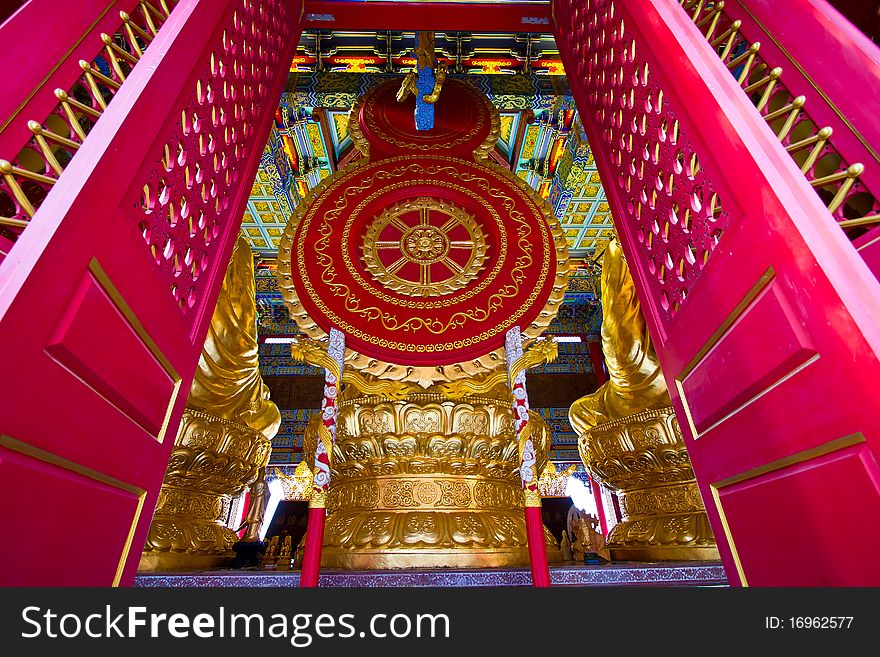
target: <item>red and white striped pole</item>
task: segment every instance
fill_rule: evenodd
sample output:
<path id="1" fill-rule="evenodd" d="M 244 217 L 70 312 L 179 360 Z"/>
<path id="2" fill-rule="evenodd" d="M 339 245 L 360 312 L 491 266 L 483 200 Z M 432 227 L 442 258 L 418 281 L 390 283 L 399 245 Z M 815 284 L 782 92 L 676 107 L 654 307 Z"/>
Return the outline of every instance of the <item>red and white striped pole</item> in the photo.
<path id="1" fill-rule="evenodd" d="M 336 329 L 330 329 L 327 353 L 330 359 L 325 368 L 324 396 L 322 403 L 322 416 L 323 422 L 320 426 L 314 463 L 314 473 L 312 494 L 310 499 L 306 537 L 300 581 L 300 587 L 316 587 L 318 583 L 326 517 L 326 504 L 331 475 L 332 453 L 336 435 L 336 423 L 338 412 L 337 401 L 344 364 L 345 344 L 345 335 Z"/>
<path id="2" fill-rule="evenodd" d="M 506 334 L 505 345 L 509 384 L 513 395 L 514 420 L 520 455 L 520 472 L 524 496 L 524 511 L 533 587 L 550 587 L 550 577 L 542 517 L 541 498 L 537 485 L 538 477 L 536 470 L 536 455 L 533 441 L 528 428 L 529 406 L 525 382 L 525 369 L 517 365 L 523 356 L 522 338 L 519 327 L 513 327 Z"/>

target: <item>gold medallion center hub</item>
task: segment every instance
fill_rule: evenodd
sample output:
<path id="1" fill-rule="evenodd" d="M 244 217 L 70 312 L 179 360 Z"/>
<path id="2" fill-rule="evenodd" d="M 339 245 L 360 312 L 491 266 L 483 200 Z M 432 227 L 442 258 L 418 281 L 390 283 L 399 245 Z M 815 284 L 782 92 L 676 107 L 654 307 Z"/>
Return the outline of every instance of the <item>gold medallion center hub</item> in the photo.
<path id="1" fill-rule="evenodd" d="M 450 247 L 450 240 L 441 230 L 432 226 L 416 226 L 407 231 L 400 240 L 400 248 L 402 255 L 411 262 L 428 265 L 440 262 L 447 257 Z"/>
<path id="2" fill-rule="evenodd" d="M 466 210 L 446 201 L 428 197 L 419 197 L 389 206 L 368 226 L 362 247 L 364 267 L 382 287 L 403 295 L 417 297 L 433 297 L 451 294 L 467 287 L 483 269 L 487 255 L 487 240 L 480 223 Z"/>

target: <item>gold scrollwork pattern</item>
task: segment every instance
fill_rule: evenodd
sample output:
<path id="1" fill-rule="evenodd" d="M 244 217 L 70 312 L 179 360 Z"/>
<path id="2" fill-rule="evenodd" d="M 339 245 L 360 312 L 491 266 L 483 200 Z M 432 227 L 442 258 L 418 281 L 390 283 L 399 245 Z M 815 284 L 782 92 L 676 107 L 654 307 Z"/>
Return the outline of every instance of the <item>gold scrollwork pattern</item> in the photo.
<path id="1" fill-rule="evenodd" d="M 288 222 L 280 245 L 277 275 L 281 292 L 292 318 L 307 336 L 321 340 L 327 335 L 313 320 L 303 306 L 294 285 L 294 261 L 296 261 L 296 277 L 302 277 L 302 259 L 294 256 L 294 233 L 303 221 L 313 221 L 309 211 L 324 194 L 336 193 L 347 177 L 355 171 L 354 166 L 343 173 L 320 182 L 296 209 Z M 433 367 L 418 367 L 406 366 L 364 356 L 350 349 L 346 353 L 346 364 L 363 373 L 386 380 L 412 382 L 424 385 L 461 380 L 489 373 L 505 364 L 504 348 L 499 348 L 483 356 L 449 366 Z M 529 341 L 539 336 L 555 317 L 567 289 L 570 268 L 567 242 L 563 231 L 551 208 L 522 180 L 490 162 L 480 164 L 509 178 L 518 195 L 534 206 L 542 216 L 541 231 L 548 229 L 556 251 L 550 259 L 556 261 L 549 274 L 553 279 L 553 287 L 547 302 L 536 318 L 522 332 Z M 463 161 L 438 156 L 436 160 L 444 162 L 415 172 L 405 157 L 391 158 L 387 161 L 398 165 L 391 172 L 393 176 L 422 177 L 434 184 L 443 184 L 446 180 L 465 179 L 482 185 L 477 174 L 459 171 Z M 334 315 L 327 316 L 346 333 L 388 348 L 400 348 L 402 343 L 375 335 L 368 335 Z M 459 321 L 486 321 L 490 315 L 489 309 L 483 308 L 455 314 Z M 513 325 L 517 318 L 511 317 L 481 334 L 475 339 L 485 340 Z M 438 335 L 447 329 L 423 318 L 414 318 L 421 328 Z M 469 346 L 470 342 L 461 341 L 448 344 L 428 345 L 425 349 L 457 349 Z M 415 328 L 409 324 L 404 325 L 380 313 L 376 317 L 384 326 L 389 323 L 398 329 Z M 410 303 L 425 304 L 446 303 L 442 301 L 417 301 L 413 298 Z M 355 309 L 362 315 L 373 311 L 358 305 Z M 323 313 L 327 310 L 318 299 L 318 305 Z M 333 210 L 343 212 L 344 206 Z M 340 294 L 347 294 L 344 289 L 339 289 Z M 334 266 L 331 258 L 327 266 Z M 315 298 L 312 288 L 308 293 Z M 515 280 L 509 284 L 516 286 Z"/>
<path id="2" fill-rule="evenodd" d="M 232 501 L 257 479 L 260 469 L 267 464 L 271 449 L 271 440 L 262 433 L 244 424 L 221 418 L 199 410 L 187 408 L 184 412 L 175 446 L 173 450 L 141 560 L 143 570 L 168 567 L 175 557 L 203 557 L 207 559 L 223 559 L 231 556 L 231 546 L 239 537 L 224 524 Z"/>
<path id="3" fill-rule="evenodd" d="M 355 389 L 346 390 L 340 403 L 331 485 L 327 503 L 328 515 L 322 564 L 327 567 L 354 568 L 525 566 L 528 561 L 517 439 L 513 427 L 511 407 L 506 397 L 453 400 L 435 392 L 393 400 L 374 399 Z M 533 414 L 536 448 L 542 465 L 546 462 L 551 440 L 550 430 L 537 414 Z M 316 418 L 306 428 L 304 446 L 307 457 L 315 442 Z M 548 546 L 552 559 L 562 558 L 554 541 L 548 534 Z"/>
<path id="4" fill-rule="evenodd" d="M 578 445 L 581 457 L 590 473 L 598 482 L 620 493 L 623 519 L 609 534 L 607 544 L 614 559 L 647 560 L 713 560 L 719 558 L 714 537 L 707 517 L 680 429 L 671 407 L 645 411 L 595 426 L 584 436 L 580 436 Z"/>
<path id="5" fill-rule="evenodd" d="M 332 190 L 346 183 L 346 194 L 318 219 L 312 207 L 301 220 L 307 230 L 313 223 L 321 236 L 315 243 L 313 252 L 307 254 L 302 243 L 298 245 L 295 259 L 298 274 L 307 293 L 323 315 L 347 334 L 378 346 L 407 351 L 447 351 L 469 346 L 476 340 L 481 342 L 510 328 L 538 297 L 549 269 L 542 269 L 535 285 L 519 309 L 497 324 L 483 331 L 477 338 L 420 345 L 387 339 L 387 332 L 403 331 L 409 334 L 425 331 L 437 337 L 469 322 L 488 322 L 494 315 L 494 310 L 504 298 L 519 294 L 521 281 L 533 262 L 533 245 L 536 241 L 546 248 L 548 224 L 540 221 L 538 227 L 542 234 L 539 238 L 534 237 L 523 213 L 515 208 L 517 203 L 486 173 L 464 167 L 459 159 L 437 157 L 433 164 L 425 166 L 405 157 L 386 159 L 387 167 L 380 169 L 360 183 L 360 187 L 352 187 L 345 176 L 341 176 L 328 189 Z M 333 243 L 334 222 L 349 214 L 348 197 L 352 190 L 373 188 L 379 177 L 386 179 L 406 179 L 402 186 L 408 187 L 417 183 L 420 176 L 434 185 L 445 179 L 457 179 L 475 184 L 484 193 L 502 201 L 509 213 L 507 219 L 515 229 L 523 254 L 509 272 L 509 276 L 486 301 L 484 306 L 465 308 L 444 320 L 434 316 L 414 315 L 402 321 L 393 313 L 383 311 L 375 306 L 363 304 L 348 284 L 339 280 L 335 270 L 336 260 L 329 252 Z M 349 323 L 324 303 L 314 287 L 306 268 L 306 262 L 313 257 L 322 268 L 321 281 L 329 287 L 334 296 L 341 297 L 346 311 L 366 321 L 379 323 L 374 330 L 367 332 Z M 291 251 L 293 239 L 290 221 L 281 244 L 281 252 Z M 533 196 L 516 184 L 515 190 L 525 202 L 535 205 Z M 543 262 L 551 262 L 550 254 L 545 252 L 540 255 Z M 567 283 L 567 262 L 564 277 Z M 347 252 L 344 244 L 341 252 Z"/>

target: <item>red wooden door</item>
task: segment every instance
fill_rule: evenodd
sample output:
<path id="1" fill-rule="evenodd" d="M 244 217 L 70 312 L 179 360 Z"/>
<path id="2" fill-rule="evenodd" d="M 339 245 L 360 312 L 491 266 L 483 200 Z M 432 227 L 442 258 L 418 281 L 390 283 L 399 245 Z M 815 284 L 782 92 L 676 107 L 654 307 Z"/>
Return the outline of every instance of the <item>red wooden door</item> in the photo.
<path id="1" fill-rule="evenodd" d="M 769 128 L 679 4 L 671 0 L 556 0 L 553 5 L 557 40 L 638 289 L 731 583 L 755 585 L 879 585 L 880 571 L 874 548 L 880 540 L 880 360 L 880 285 Z"/>
<path id="2" fill-rule="evenodd" d="M 0 524 L 0 585 L 113 585 L 132 581 L 206 330 L 300 31 L 301 4 L 284 0 L 180 0 L 169 15 L 153 14 L 154 35 L 139 2 L 84 1 L 73 20 L 62 11 L 45 11 L 52 0 L 34 0 L 2 27 L 4 71 L 20 70 L 37 85 L 20 89 L 19 105 L 0 132 L 0 155 L 18 166 L 0 187 L 6 212 L 14 200 L 7 242 L 15 242 L 0 265 Z M 40 148 L 22 137 L 29 118 L 48 128 L 60 125 L 50 114 L 62 115 L 52 89 L 92 88 L 77 60 L 90 61 L 117 86 L 92 73 L 97 89 L 92 105 L 100 116 L 83 141 L 74 130 L 64 136 L 81 144 L 59 177 L 48 157 L 41 173 L 57 182 L 19 175 L 33 159 L 12 157 L 23 147 Z M 137 18 L 132 29 L 144 51 L 123 82 L 93 56 L 106 48 L 100 32 L 127 34 L 119 9 Z M 29 63 L 34 34 L 56 53 L 54 58 L 42 52 Z M 50 190 L 31 219 L 25 201 L 43 198 L 32 183 Z M 83 122 L 91 115 L 74 105 Z"/>

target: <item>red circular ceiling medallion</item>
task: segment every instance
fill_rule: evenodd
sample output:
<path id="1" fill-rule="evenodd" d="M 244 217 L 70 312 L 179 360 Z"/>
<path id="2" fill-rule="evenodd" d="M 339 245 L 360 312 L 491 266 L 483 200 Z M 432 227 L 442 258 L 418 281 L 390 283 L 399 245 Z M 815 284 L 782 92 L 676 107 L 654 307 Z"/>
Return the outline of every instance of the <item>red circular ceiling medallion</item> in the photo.
<path id="1" fill-rule="evenodd" d="M 414 155 L 387 158 L 342 172 L 321 184 L 308 206 L 301 207 L 287 228 L 280 258 L 290 262 L 290 280 L 282 283 L 323 333 L 335 326 L 347 335 L 348 347 L 366 356 L 400 364 L 445 365 L 479 357 L 503 346 L 505 332 L 516 324 L 526 330 L 550 304 L 553 316 L 564 292 L 567 273 L 565 241 L 548 206 L 520 180 L 505 170 L 461 158 L 436 155 Z"/>
<path id="2" fill-rule="evenodd" d="M 448 78 L 435 105 L 435 127 L 428 131 L 415 131 L 413 115 L 416 100 L 411 96 L 401 103 L 396 101 L 400 80 L 391 80 L 377 86 L 362 97 L 355 106 L 353 114 L 359 118 L 359 130 L 370 145 L 371 159 L 375 162 L 379 157 L 409 153 L 441 153 L 447 155 L 458 155 L 470 157 L 494 134 L 489 146 L 493 146 L 499 129 L 497 112 L 486 97 L 468 84 Z"/>
<path id="3" fill-rule="evenodd" d="M 287 225 L 279 253 L 279 286 L 295 321 L 311 337 L 320 338 L 335 327 L 345 333 L 350 362 L 380 377 L 396 366 L 396 378 L 412 376 L 419 381 L 448 380 L 497 367 L 503 360 L 504 335 L 516 325 L 528 339 L 539 336 L 556 314 L 568 283 L 568 245 L 550 206 L 532 188 L 510 172 L 488 161 L 499 134 L 499 114 L 484 95 L 463 82 L 447 79 L 435 108 L 435 128 L 416 132 L 413 117 L 414 101 L 396 102 L 400 79 L 383 83 L 362 97 L 353 108 L 349 131 L 360 152 L 367 157 L 321 182 L 297 209 Z"/>

